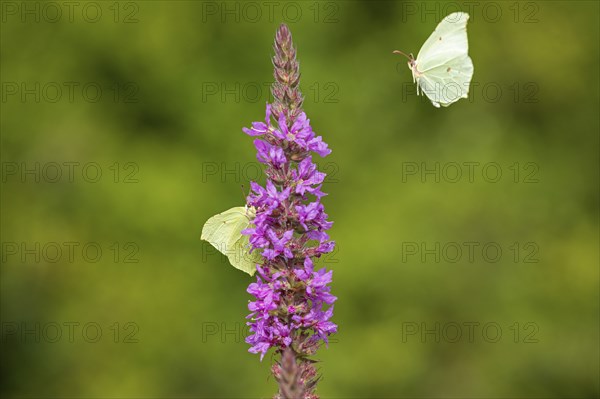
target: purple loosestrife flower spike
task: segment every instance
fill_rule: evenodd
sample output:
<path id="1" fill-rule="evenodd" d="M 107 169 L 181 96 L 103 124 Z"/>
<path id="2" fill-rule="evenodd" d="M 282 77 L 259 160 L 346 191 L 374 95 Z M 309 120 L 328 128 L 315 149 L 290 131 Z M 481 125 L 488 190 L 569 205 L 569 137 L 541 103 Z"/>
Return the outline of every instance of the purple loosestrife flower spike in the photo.
<path id="1" fill-rule="evenodd" d="M 273 347 L 279 358 L 271 368 L 279 387 L 276 399 L 318 399 L 315 390 L 319 377 L 311 357 L 323 343 L 327 344 L 329 336 L 337 332 L 337 326 L 331 320 L 336 297 L 329 292 L 333 273 L 324 269 L 314 271 L 314 259 L 333 250 L 335 245 L 326 232 L 332 225 L 320 200 L 325 195 L 321 189 L 326 176 L 313 162 L 313 153 L 323 157 L 332 152 L 320 136 L 316 136 L 302 107 L 303 98 L 299 89 L 300 73 L 291 34 L 286 25 L 281 25 L 276 33 L 273 60 L 275 81 L 272 86 L 273 104 L 267 104 L 265 122 L 253 122 L 251 127 L 242 130 L 253 138 L 258 160 L 265 165 L 266 183 L 264 187 L 251 181 L 251 192 L 247 198 L 247 205 L 256 208 L 256 216 L 251 227 L 241 232 L 249 236 L 251 250 L 261 253 L 262 264 L 257 264 L 257 280 L 248 286 L 248 292 L 255 298 L 248 304 L 250 334 L 245 341 L 251 345 L 250 352 L 260 354 L 260 360 Z"/>

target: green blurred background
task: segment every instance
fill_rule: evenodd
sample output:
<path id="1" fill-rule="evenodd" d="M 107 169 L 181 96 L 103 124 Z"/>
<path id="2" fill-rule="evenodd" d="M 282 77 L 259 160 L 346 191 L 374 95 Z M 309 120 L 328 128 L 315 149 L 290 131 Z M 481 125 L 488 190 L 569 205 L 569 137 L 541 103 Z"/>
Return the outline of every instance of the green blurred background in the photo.
<path id="1" fill-rule="evenodd" d="M 277 389 L 269 373 L 271 355 L 261 363 L 243 341 L 249 296 L 244 289 L 254 279 L 236 270 L 198 238 L 208 217 L 244 202 L 240 187 L 257 175 L 253 142 L 240 129 L 263 117 L 271 75 L 272 40 L 278 24 L 288 22 L 299 53 L 306 114 L 334 152 L 319 163 L 329 175 L 324 201 L 338 249 L 320 263 L 334 270 L 333 292 L 338 296 L 334 319 L 340 326 L 334 341 L 318 353 L 323 378 L 318 389 L 323 397 L 591 398 L 599 395 L 598 197 L 599 2 L 591 1 L 505 2 L 218 2 L 168 1 L 47 3 L 3 1 L 1 27 L 2 143 L 1 396 L 5 397 L 142 398 L 192 397 L 211 398 L 270 397 Z M 405 59 L 390 53 L 395 49 L 416 53 L 439 20 L 458 6 L 472 15 L 468 27 L 471 56 L 475 66 L 471 98 L 440 110 L 416 95 Z"/>

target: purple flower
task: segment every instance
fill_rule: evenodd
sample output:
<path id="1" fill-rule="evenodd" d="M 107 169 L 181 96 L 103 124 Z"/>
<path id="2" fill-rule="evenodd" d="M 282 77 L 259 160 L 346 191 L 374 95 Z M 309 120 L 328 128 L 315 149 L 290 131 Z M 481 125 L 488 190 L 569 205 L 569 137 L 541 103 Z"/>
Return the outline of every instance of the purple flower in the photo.
<path id="1" fill-rule="evenodd" d="M 297 205 L 296 208 L 298 221 L 303 228 L 308 231 L 308 230 L 315 229 L 320 231 L 327 230 L 332 226 L 332 222 L 327 221 L 327 215 L 324 211 L 324 206 L 320 203 L 315 201 L 310 203 L 307 205 Z"/>
<path id="2" fill-rule="evenodd" d="M 289 197 L 291 190 L 290 186 L 281 191 L 280 192 L 271 180 L 267 180 L 267 185 L 266 189 L 254 182 L 251 182 L 251 186 L 252 192 L 248 198 L 248 205 L 252 206 L 258 209 L 266 208 L 272 211 L 278 207 L 284 201 Z M 260 214 L 257 211 L 257 216 Z"/>
<path id="3" fill-rule="evenodd" d="M 309 297 L 313 300 L 319 301 L 328 304 L 332 304 L 337 298 L 329 293 L 330 289 L 328 285 L 332 280 L 332 271 L 326 272 L 325 268 L 313 273 L 312 278 L 309 282 L 307 286 L 307 293 Z"/>
<path id="4" fill-rule="evenodd" d="M 293 258 L 293 255 L 289 247 L 286 246 L 287 242 L 288 244 L 292 238 L 294 230 L 289 230 L 284 233 L 281 238 L 278 238 L 274 230 L 269 230 L 268 235 L 273 247 L 268 249 L 264 250 L 262 255 L 266 258 L 270 260 L 274 259 L 278 256 L 282 254 L 287 258 Z"/>
<path id="5" fill-rule="evenodd" d="M 312 301 L 316 301 L 327 304 L 332 304 L 337 298 L 330 294 L 330 288 L 328 285 L 332 279 L 332 271 L 327 272 L 324 268 L 314 273 L 314 266 L 312 261 L 308 256 L 304 262 L 304 267 L 300 269 L 295 269 L 294 272 L 297 278 L 306 284 L 306 289 L 307 295 Z"/>
<path id="6" fill-rule="evenodd" d="M 330 335 L 337 332 L 337 325 L 329 320 L 332 316 L 333 312 L 333 305 L 326 310 L 326 311 L 316 308 L 311 309 L 305 316 L 293 316 L 292 318 L 294 322 L 298 327 L 309 328 L 313 329 L 317 335 L 327 343 L 329 334 Z"/>
<path id="7" fill-rule="evenodd" d="M 331 152 L 326 143 L 324 143 L 321 136 L 316 136 L 310 125 L 310 120 L 306 118 L 306 114 L 301 111 L 290 128 L 288 125 L 285 113 L 280 113 L 278 117 L 278 127 L 268 127 L 267 130 L 277 139 L 283 142 L 291 143 L 306 151 L 312 151 L 323 157 L 328 156 Z M 255 131 L 261 133 L 264 129 L 264 124 L 259 122 L 254 122 L 261 127 Z"/>
<path id="8" fill-rule="evenodd" d="M 310 140 L 307 144 L 307 149 L 316 153 L 322 157 L 328 156 L 331 152 L 331 151 L 326 143 L 322 141 L 322 137 L 318 136 Z"/>
<path id="9" fill-rule="evenodd" d="M 268 270 L 258 267 L 259 275 L 257 278 L 257 282 L 250 284 L 247 291 L 254 296 L 257 300 L 249 303 L 248 308 L 252 312 L 248 317 L 253 320 L 247 323 L 250 327 L 250 332 L 253 333 L 246 338 L 246 342 L 251 345 L 250 352 L 255 353 L 261 353 L 261 361 L 268 349 L 274 346 L 282 347 L 286 347 L 290 345 L 292 341 L 291 334 L 291 326 L 285 324 L 271 313 L 279 308 L 282 300 L 280 293 L 282 286 L 282 282 L 278 278 L 282 273 L 271 276 L 271 281 L 269 281 Z"/>
<path id="10" fill-rule="evenodd" d="M 241 129 L 247 134 L 251 136 L 258 136 L 263 135 L 267 133 L 269 128 L 271 116 L 271 106 L 267 103 L 266 110 L 265 122 L 252 122 L 252 128 L 248 129 L 248 128 Z"/>
<path id="11" fill-rule="evenodd" d="M 283 24 L 276 34 L 274 64 L 276 81 L 272 87 L 274 102 L 266 107 L 264 122 L 253 122 L 251 128 L 243 128 L 244 133 L 257 138 L 254 142 L 259 162 L 265 164 L 266 181 L 264 186 L 251 181 L 251 191 L 247 198 L 247 205 L 255 208 L 256 214 L 250 227 L 241 232 L 249 236 L 251 250 L 260 250 L 261 262 L 257 266 L 256 282 L 251 283 L 246 290 L 255 298 L 247 304 L 250 312 L 247 318 L 250 334 L 245 340 L 250 346 L 249 352 L 260 354 L 261 361 L 271 347 L 292 361 L 278 363 L 273 372 L 280 386 L 280 398 L 286 385 L 285 392 L 303 392 L 303 398 L 316 398 L 317 371 L 308 359 L 322 343 L 327 344 L 329 336 L 337 331 L 337 325 L 332 322 L 333 304 L 337 299 L 331 292 L 332 272 L 325 269 L 314 270 L 313 258 L 332 251 L 335 245 L 326 232 L 332 225 L 320 200 L 325 194 L 321 191 L 326 175 L 313 163 L 311 152 L 326 157 L 331 151 L 320 135 L 316 136 L 306 115 L 302 110 L 303 99 L 298 87 L 299 77 L 298 64 L 289 31 Z M 282 380 L 282 371 L 286 366 L 285 375 L 295 377 Z"/>
<path id="12" fill-rule="evenodd" d="M 266 313 L 277 308 L 277 304 L 280 298 L 278 293 L 272 289 L 273 288 L 266 284 L 258 283 L 252 283 L 249 287 L 247 291 L 256 297 L 258 301 L 250 302 L 248 308 L 253 312 L 257 312 Z"/>
<path id="13" fill-rule="evenodd" d="M 262 361 L 266 353 L 271 346 L 270 342 L 268 340 L 266 341 L 261 341 L 257 339 L 251 340 L 250 341 L 247 337 L 246 342 L 251 344 L 252 346 L 249 350 L 249 352 L 254 353 L 259 353 L 261 354 L 260 359 Z"/>
<path id="14" fill-rule="evenodd" d="M 253 181 L 247 203 L 256 209 L 256 215 L 250 228 L 241 232 L 248 235 L 252 250 L 262 250 L 263 264 L 257 267 L 258 275 L 257 282 L 250 284 L 247 291 L 257 299 L 248 303 L 250 335 L 247 339 L 252 353 L 261 353 L 261 360 L 270 347 L 282 349 L 292 344 L 295 331 L 308 333 L 312 347 L 318 346 L 319 339 L 327 343 L 327 337 L 336 331 L 337 326 L 329 320 L 332 314 L 332 307 L 326 310 L 322 308 L 333 304 L 336 299 L 329 291 L 333 272 L 322 269 L 316 272 L 311 257 L 333 251 L 334 245 L 326 232 L 332 226 L 319 199 L 325 195 L 321 190 L 326 174 L 319 171 L 311 156 L 301 151 L 313 151 L 325 156 L 330 152 L 320 137 L 316 137 L 304 112 L 300 112 L 293 123 L 288 123 L 286 113 L 280 112 L 277 126 L 272 126 L 270 121 L 271 107 L 267 106 L 267 117 L 265 123 L 254 122 L 251 129 L 244 129 L 247 134 L 264 136 L 254 141 L 258 160 L 267 165 L 267 178 L 265 188 Z M 287 290 L 299 284 L 304 293 L 303 303 L 287 295 Z M 297 244 L 301 237 L 294 238 L 295 230 L 312 242 L 317 241 L 317 245 Z M 306 197 L 307 193 L 315 196 L 317 200 L 309 201 Z M 297 259 L 303 259 L 302 264 L 297 265 Z M 291 161 L 295 157 L 302 157 L 297 161 Z"/>
<path id="15" fill-rule="evenodd" d="M 272 165 L 276 170 L 284 166 L 287 162 L 284 152 L 281 148 L 274 146 L 262 140 L 257 139 L 253 142 L 257 150 L 257 158 L 259 162 Z"/>
<path id="16" fill-rule="evenodd" d="M 325 195 L 320 190 L 321 186 L 320 185 L 324 181 L 326 174 L 318 171 L 316 165 L 312 163 L 312 157 L 307 157 L 298 164 L 297 170 L 292 170 L 292 176 L 295 183 L 295 193 L 303 195 L 307 192 L 314 195 L 318 198 L 320 198 Z"/>
<path id="17" fill-rule="evenodd" d="M 299 268 L 294 270 L 294 274 L 298 277 L 298 279 L 304 282 L 305 282 L 312 276 L 313 270 L 313 263 L 310 257 L 306 257 L 304 261 L 304 268 Z"/>
<path id="18" fill-rule="evenodd" d="M 335 242 L 331 241 L 326 241 L 328 242 L 321 242 L 317 250 L 318 253 L 328 253 L 332 252 L 335 246 Z"/>
<path id="19" fill-rule="evenodd" d="M 319 241 L 320 245 L 328 241 L 329 240 L 329 236 L 326 232 L 322 231 L 315 230 L 311 230 L 306 233 L 306 234 L 309 239 Z"/>

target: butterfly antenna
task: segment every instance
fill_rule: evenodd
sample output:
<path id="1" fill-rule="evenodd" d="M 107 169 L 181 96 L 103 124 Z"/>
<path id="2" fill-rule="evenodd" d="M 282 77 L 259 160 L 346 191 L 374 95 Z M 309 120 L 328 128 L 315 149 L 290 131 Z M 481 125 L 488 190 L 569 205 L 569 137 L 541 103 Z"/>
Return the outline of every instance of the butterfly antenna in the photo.
<path id="1" fill-rule="evenodd" d="M 397 54 L 402 55 L 408 59 L 411 60 L 415 57 L 412 57 L 408 55 L 403 52 L 398 50 L 394 50 L 393 53 L 393 54 Z"/>
<path id="2" fill-rule="evenodd" d="M 242 196 L 245 203 L 247 199 L 247 195 L 244 190 L 244 185 L 242 184 L 240 188 L 241 188 L 242 194 Z"/>

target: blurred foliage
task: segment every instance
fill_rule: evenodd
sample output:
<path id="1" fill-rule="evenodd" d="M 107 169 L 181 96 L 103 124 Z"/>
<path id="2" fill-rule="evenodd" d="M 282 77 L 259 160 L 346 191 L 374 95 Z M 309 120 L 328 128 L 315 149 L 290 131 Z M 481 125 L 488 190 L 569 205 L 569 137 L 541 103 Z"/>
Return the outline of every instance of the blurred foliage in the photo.
<path id="1" fill-rule="evenodd" d="M 339 297 L 334 319 L 340 326 L 335 342 L 319 353 L 323 375 L 319 391 L 323 397 L 599 397 L 598 291 L 599 5 L 591 1 L 485 2 L 472 10 L 468 30 L 475 72 L 471 98 L 439 110 L 416 95 L 405 60 L 391 53 L 395 49 L 416 53 L 446 11 L 447 3 L 354 1 L 277 3 L 270 18 L 267 4 L 259 2 L 260 16 L 242 2 L 94 2 L 103 14 L 98 21 L 82 1 L 69 21 L 66 4 L 58 21 L 43 2 L 3 2 L 1 34 L 2 122 L 2 166 L 95 161 L 104 173 L 97 183 L 85 182 L 78 167 L 71 183 L 64 174 L 58 182 L 2 174 L 2 397 L 269 397 L 277 388 L 269 373 L 270 356 L 261 363 L 242 340 L 250 277 L 230 267 L 199 240 L 202 225 L 210 216 L 243 202 L 240 185 L 247 189 L 255 157 L 252 141 L 240 129 L 263 117 L 271 74 L 272 39 L 278 23 L 288 22 L 299 51 L 306 113 L 334 153 L 320 163 L 330 175 L 324 201 L 339 249 L 322 264 L 334 269 L 333 292 Z M 475 260 L 407 256 L 406 243 L 426 243 L 430 249 L 435 243 L 496 242 L 504 250 L 499 262 L 487 262 L 476 249 Z M 472 343 L 464 335 L 457 343 L 406 334 L 406 325 L 433 328 L 436 323 L 497 323 L 503 330 L 496 344 L 483 339 L 479 327 Z M 445 177 L 406 175 L 408 165 L 443 166 L 453 162 L 498 163 L 504 175 L 497 183 L 486 182 L 477 167 L 472 183 L 464 173 L 457 183 Z M 80 322 L 72 343 L 63 335 L 56 344 L 7 331 L 9 325 Z M 73 262 L 65 254 L 56 262 L 11 253 L 5 243 L 25 243 L 31 249 L 36 244 L 78 242 Z M 104 334 L 96 344 L 82 339 L 81 326 L 97 322 Z M 104 252 L 98 262 L 86 261 L 81 253 L 83 244 L 97 242 Z M 102 87 L 102 97 L 94 103 L 82 91 L 87 83 Z M 537 343 L 523 343 L 526 322 L 535 322 Z M 525 243 L 535 243 L 537 263 L 523 263 Z M 123 343 L 127 322 L 137 323 L 136 343 Z M 20 92 L 22 82 L 32 88 L 39 81 L 42 100 Z M 536 165 L 536 183 L 524 183 L 527 162 Z M 53 103 L 49 81 L 63 86 L 62 97 Z M 37 7 L 42 18 L 21 13 L 20 7 Z M 73 100 L 68 99 L 65 82 L 76 82 Z M 137 245 L 136 264 L 123 261 Z M 517 263 L 510 248 L 517 241 L 521 246 Z M 518 162 L 521 173 L 515 184 L 511 166 Z M 131 172 L 138 183 L 122 182 Z M 514 343 L 514 322 L 522 334 Z M 113 164 L 121 172 L 115 184 Z M 114 343 L 114 322 L 120 335 Z"/>

